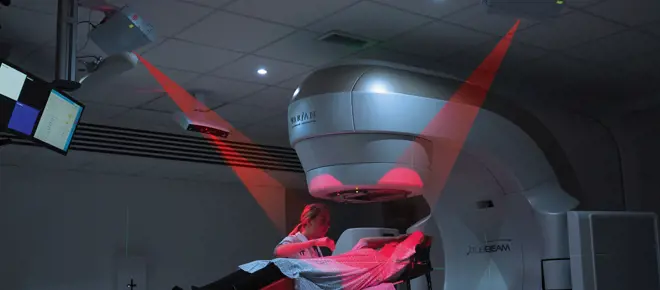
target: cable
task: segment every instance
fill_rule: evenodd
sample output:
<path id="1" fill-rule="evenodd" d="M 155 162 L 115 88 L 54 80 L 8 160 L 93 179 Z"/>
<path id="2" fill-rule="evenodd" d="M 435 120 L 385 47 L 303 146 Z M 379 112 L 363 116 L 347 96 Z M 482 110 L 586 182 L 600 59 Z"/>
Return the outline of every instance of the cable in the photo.
<path id="1" fill-rule="evenodd" d="M 91 22 L 91 18 L 92 10 L 90 9 L 88 13 L 88 20 L 84 21 L 80 21 L 78 24 L 86 23 L 93 27 L 94 28 L 96 28 L 96 24 L 94 24 Z M 82 48 L 78 49 L 77 52 L 84 50 L 89 42 L 90 38 L 89 34 L 91 31 L 91 29 L 89 29 L 86 38 L 85 43 L 84 43 Z"/>
<path id="2" fill-rule="evenodd" d="M 126 210 L 126 217 L 125 236 L 125 256 L 128 257 L 129 253 L 129 248 L 128 250 L 129 244 L 129 224 L 130 226 L 129 217 L 130 217 L 129 213 L 129 208 L 127 205 Z"/>
<path id="3" fill-rule="evenodd" d="M 78 24 L 82 24 L 86 23 L 93 27 L 94 28 L 95 28 L 98 26 L 90 21 L 80 21 L 82 22 L 78 22 Z"/>

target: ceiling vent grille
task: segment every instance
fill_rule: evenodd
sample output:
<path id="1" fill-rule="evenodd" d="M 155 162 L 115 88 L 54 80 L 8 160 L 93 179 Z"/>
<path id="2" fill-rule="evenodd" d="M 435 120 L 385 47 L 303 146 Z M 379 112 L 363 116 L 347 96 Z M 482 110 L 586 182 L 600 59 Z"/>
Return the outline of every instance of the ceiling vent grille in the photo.
<path id="1" fill-rule="evenodd" d="M 84 123 L 80 123 L 72 140 L 70 150 L 81 151 L 171 160 L 254 168 L 269 170 L 296 172 L 304 172 L 297 156 L 293 149 L 283 147 L 260 145 L 222 140 L 223 145 L 213 144 L 206 139 L 201 137 L 164 133 Z M 0 133 L 0 146 L 8 144 L 35 146 L 40 146 L 25 138 L 5 133 Z M 236 154 L 221 154 L 222 146 L 231 148 Z"/>
<path id="2" fill-rule="evenodd" d="M 358 37 L 354 36 L 344 32 L 336 31 L 332 31 L 325 34 L 318 39 L 321 41 L 354 48 L 364 48 L 372 44 L 374 42 Z"/>

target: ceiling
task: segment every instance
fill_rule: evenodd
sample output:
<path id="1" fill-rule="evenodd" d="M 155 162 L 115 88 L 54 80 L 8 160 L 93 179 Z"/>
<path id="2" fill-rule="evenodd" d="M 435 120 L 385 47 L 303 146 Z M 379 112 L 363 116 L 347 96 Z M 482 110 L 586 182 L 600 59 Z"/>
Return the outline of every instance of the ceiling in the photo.
<path id="1" fill-rule="evenodd" d="M 341 60 L 364 58 L 384 60 L 439 70 L 465 78 L 480 62 L 515 22 L 515 18 L 487 12 L 479 0 L 127 0 L 109 2 L 130 5 L 156 28 L 159 40 L 137 51 L 186 89 L 210 91 L 206 104 L 257 143 L 287 146 L 287 105 L 293 91 L 305 75 L 316 68 Z M 647 93 L 657 87 L 660 74 L 654 65 L 660 63 L 660 0 L 567 0 L 561 17 L 548 20 L 523 20 L 493 88 L 521 102 L 541 100 L 571 107 L 589 105 L 611 106 L 613 102 L 635 103 L 658 100 L 648 98 Z M 75 96 L 88 105 L 82 121 L 118 126 L 181 133 L 171 116 L 178 107 L 158 89 L 158 85 L 142 66 L 103 87 L 95 88 L 90 93 Z M 56 1 L 34 0 L 15 0 L 12 7 L 0 9 L 0 39 L 15 45 L 10 60 L 47 79 L 53 79 L 56 12 Z M 361 50 L 320 41 L 318 37 L 332 30 L 338 30 L 375 41 L 375 45 Z M 89 26 L 80 24 L 79 29 L 79 55 L 104 55 L 86 36 Z M 80 21 L 99 22 L 102 14 L 80 8 Z M 268 74 L 262 76 L 255 72 L 260 68 L 267 68 Z"/>

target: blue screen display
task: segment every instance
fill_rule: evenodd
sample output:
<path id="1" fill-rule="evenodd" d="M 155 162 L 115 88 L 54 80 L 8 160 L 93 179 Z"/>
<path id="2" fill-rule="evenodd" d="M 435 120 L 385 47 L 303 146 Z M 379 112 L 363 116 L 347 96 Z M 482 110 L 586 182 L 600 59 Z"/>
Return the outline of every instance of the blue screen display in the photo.
<path id="1" fill-rule="evenodd" d="M 39 110 L 33 108 L 20 102 L 16 102 L 15 106 L 9 121 L 8 128 L 12 129 L 27 135 L 31 135 L 32 133 L 39 114 Z"/>

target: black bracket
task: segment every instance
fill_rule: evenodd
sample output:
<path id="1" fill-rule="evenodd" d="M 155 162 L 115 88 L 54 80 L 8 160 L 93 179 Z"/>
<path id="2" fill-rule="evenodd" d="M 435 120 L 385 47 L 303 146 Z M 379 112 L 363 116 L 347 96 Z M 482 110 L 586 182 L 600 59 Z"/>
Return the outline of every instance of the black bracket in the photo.
<path id="1" fill-rule="evenodd" d="M 134 283 L 134 281 L 131 277 L 130 283 L 125 286 L 131 290 L 133 290 L 135 287 L 136 289 L 138 285 Z"/>

